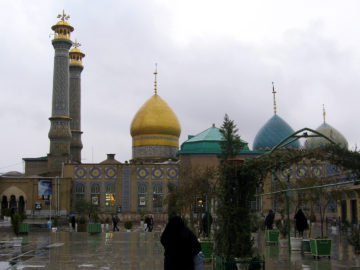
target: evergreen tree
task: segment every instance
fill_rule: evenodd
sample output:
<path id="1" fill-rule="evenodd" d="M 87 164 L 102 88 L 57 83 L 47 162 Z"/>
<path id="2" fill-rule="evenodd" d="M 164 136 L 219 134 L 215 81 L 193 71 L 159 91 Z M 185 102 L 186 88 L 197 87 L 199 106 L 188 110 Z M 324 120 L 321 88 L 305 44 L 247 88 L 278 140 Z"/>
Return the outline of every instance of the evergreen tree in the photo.
<path id="1" fill-rule="evenodd" d="M 221 142 L 222 153 L 220 156 L 219 177 L 217 215 L 217 224 L 219 228 L 216 233 L 215 237 L 216 245 L 216 253 L 228 259 L 232 259 L 236 257 L 248 257 L 252 255 L 252 246 L 250 222 L 251 220 L 249 204 L 255 193 L 256 186 L 255 175 L 251 170 L 247 170 L 241 161 L 235 158 L 237 154 L 244 145 L 237 134 L 238 129 L 233 121 L 229 119 L 228 115 L 225 115 L 223 124 L 220 130 L 225 140 Z"/>

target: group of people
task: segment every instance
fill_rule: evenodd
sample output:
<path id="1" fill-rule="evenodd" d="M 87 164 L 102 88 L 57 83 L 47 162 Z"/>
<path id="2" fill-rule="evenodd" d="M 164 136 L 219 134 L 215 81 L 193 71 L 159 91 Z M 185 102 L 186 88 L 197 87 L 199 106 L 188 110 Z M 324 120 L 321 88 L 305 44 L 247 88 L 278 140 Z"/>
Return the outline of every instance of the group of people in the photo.
<path id="1" fill-rule="evenodd" d="M 308 225 L 306 217 L 301 208 L 296 213 L 294 217 L 295 221 L 296 230 L 299 232 L 299 236 L 302 237 L 303 237 L 303 233 L 308 227 Z M 266 229 L 270 230 L 273 229 L 273 224 L 275 217 L 275 212 L 274 214 L 273 210 L 269 210 L 269 211 L 265 219 L 265 223 Z"/>

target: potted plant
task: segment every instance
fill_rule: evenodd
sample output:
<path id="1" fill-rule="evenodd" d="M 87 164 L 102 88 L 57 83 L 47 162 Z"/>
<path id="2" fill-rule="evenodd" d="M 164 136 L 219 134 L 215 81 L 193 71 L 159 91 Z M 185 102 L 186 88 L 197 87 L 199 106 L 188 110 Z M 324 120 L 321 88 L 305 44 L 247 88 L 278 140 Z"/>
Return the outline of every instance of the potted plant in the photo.
<path id="1" fill-rule="evenodd" d="M 283 218 L 276 221 L 276 226 L 280 233 L 281 237 L 279 243 L 280 243 L 280 247 L 286 247 L 287 245 L 288 240 L 287 238 L 289 231 L 289 225 L 287 221 L 286 222 Z"/>
<path id="2" fill-rule="evenodd" d="M 87 231 L 86 224 L 86 219 L 82 214 L 77 220 L 77 231 L 80 232 L 85 232 Z"/>
<path id="3" fill-rule="evenodd" d="M 131 230 L 133 225 L 131 221 L 125 221 L 124 226 L 124 228 L 128 231 L 126 232 L 130 232 L 130 230 Z"/>
<path id="4" fill-rule="evenodd" d="M 89 214 L 91 215 L 90 216 L 92 223 L 89 223 L 88 226 L 88 232 L 93 234 L 94 233 L 98 233 L 102 232 L 102 228 L 101 226 L 100 219 L 97 212 L 93 212 Z"/>

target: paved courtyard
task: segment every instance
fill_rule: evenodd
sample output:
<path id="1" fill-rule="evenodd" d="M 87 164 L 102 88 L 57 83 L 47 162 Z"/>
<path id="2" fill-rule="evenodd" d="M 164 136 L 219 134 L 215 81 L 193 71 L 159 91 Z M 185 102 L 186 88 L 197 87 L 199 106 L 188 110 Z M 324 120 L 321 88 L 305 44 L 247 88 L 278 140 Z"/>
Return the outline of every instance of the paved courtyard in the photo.
<path id="1" fill-rule="evenodd" d="M 12 233 L 0 231 L 0 269 L 104 269 L 137 270 L 158 270 L 163 269 L 163 249 L 159 241 L 160 232 L 147 233 L 143 232 L 129 232 L 103 233 L 92 235 L 87 233 L 65 232 L 32 232 L 18 240 L 13 237 Z M 330 235 L 334 242 L 331 260 L 324 258 L 315 261 L 312 256 L 295 253 L 288 254 L 287 248 L 276 246 L 266 246 L 264 242 L 264 235 L 260 233 L 257 238 L 256 245 L 261 254 L 264 254 L 266 262 L 266 269 L 310 269 L 323 270 L 352 269 L 360 269 L 360 262 L 359 257 L 355 256 L 352 247 L 347 245 L 344 236 L 336 235 Z M 206 270 L 213 269 L 210 263 L 205 266 Z"/>

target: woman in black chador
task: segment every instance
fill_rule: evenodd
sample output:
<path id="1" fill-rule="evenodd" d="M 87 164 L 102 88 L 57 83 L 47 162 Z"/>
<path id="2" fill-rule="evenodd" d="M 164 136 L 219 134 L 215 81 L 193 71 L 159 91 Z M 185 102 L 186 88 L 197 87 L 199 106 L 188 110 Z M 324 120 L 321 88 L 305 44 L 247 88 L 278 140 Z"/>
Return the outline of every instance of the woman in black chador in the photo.
<path id="1" fill-rule="evenodd" d="M 273 229 L 273 224 L 275 216 L 274 212 L 271 210 L 270 209 L 265 219 L 265 223 L 266 229 L 271 230 Z"/>
<path id="2" fill-rule="evenodd" d="M 164 231 L 161 236 L 160 240 L 165 249 L 164 270 L 194 270 L 194 256 L 198 254 L 201 250 L 201 246 L 193 232 L 185 225 L 183 220 L 178 216 L 173 216 L 169 221 Z"/>
<path id="3" fill-rule="evenodd" d="M 300 208 L 295 215 L 294 217 L 296 225 L 296 228 L 299 232 L 299 236 L 303 237 L 303 231 L 308 228 L 307 220 L 302 210 Z"/>

